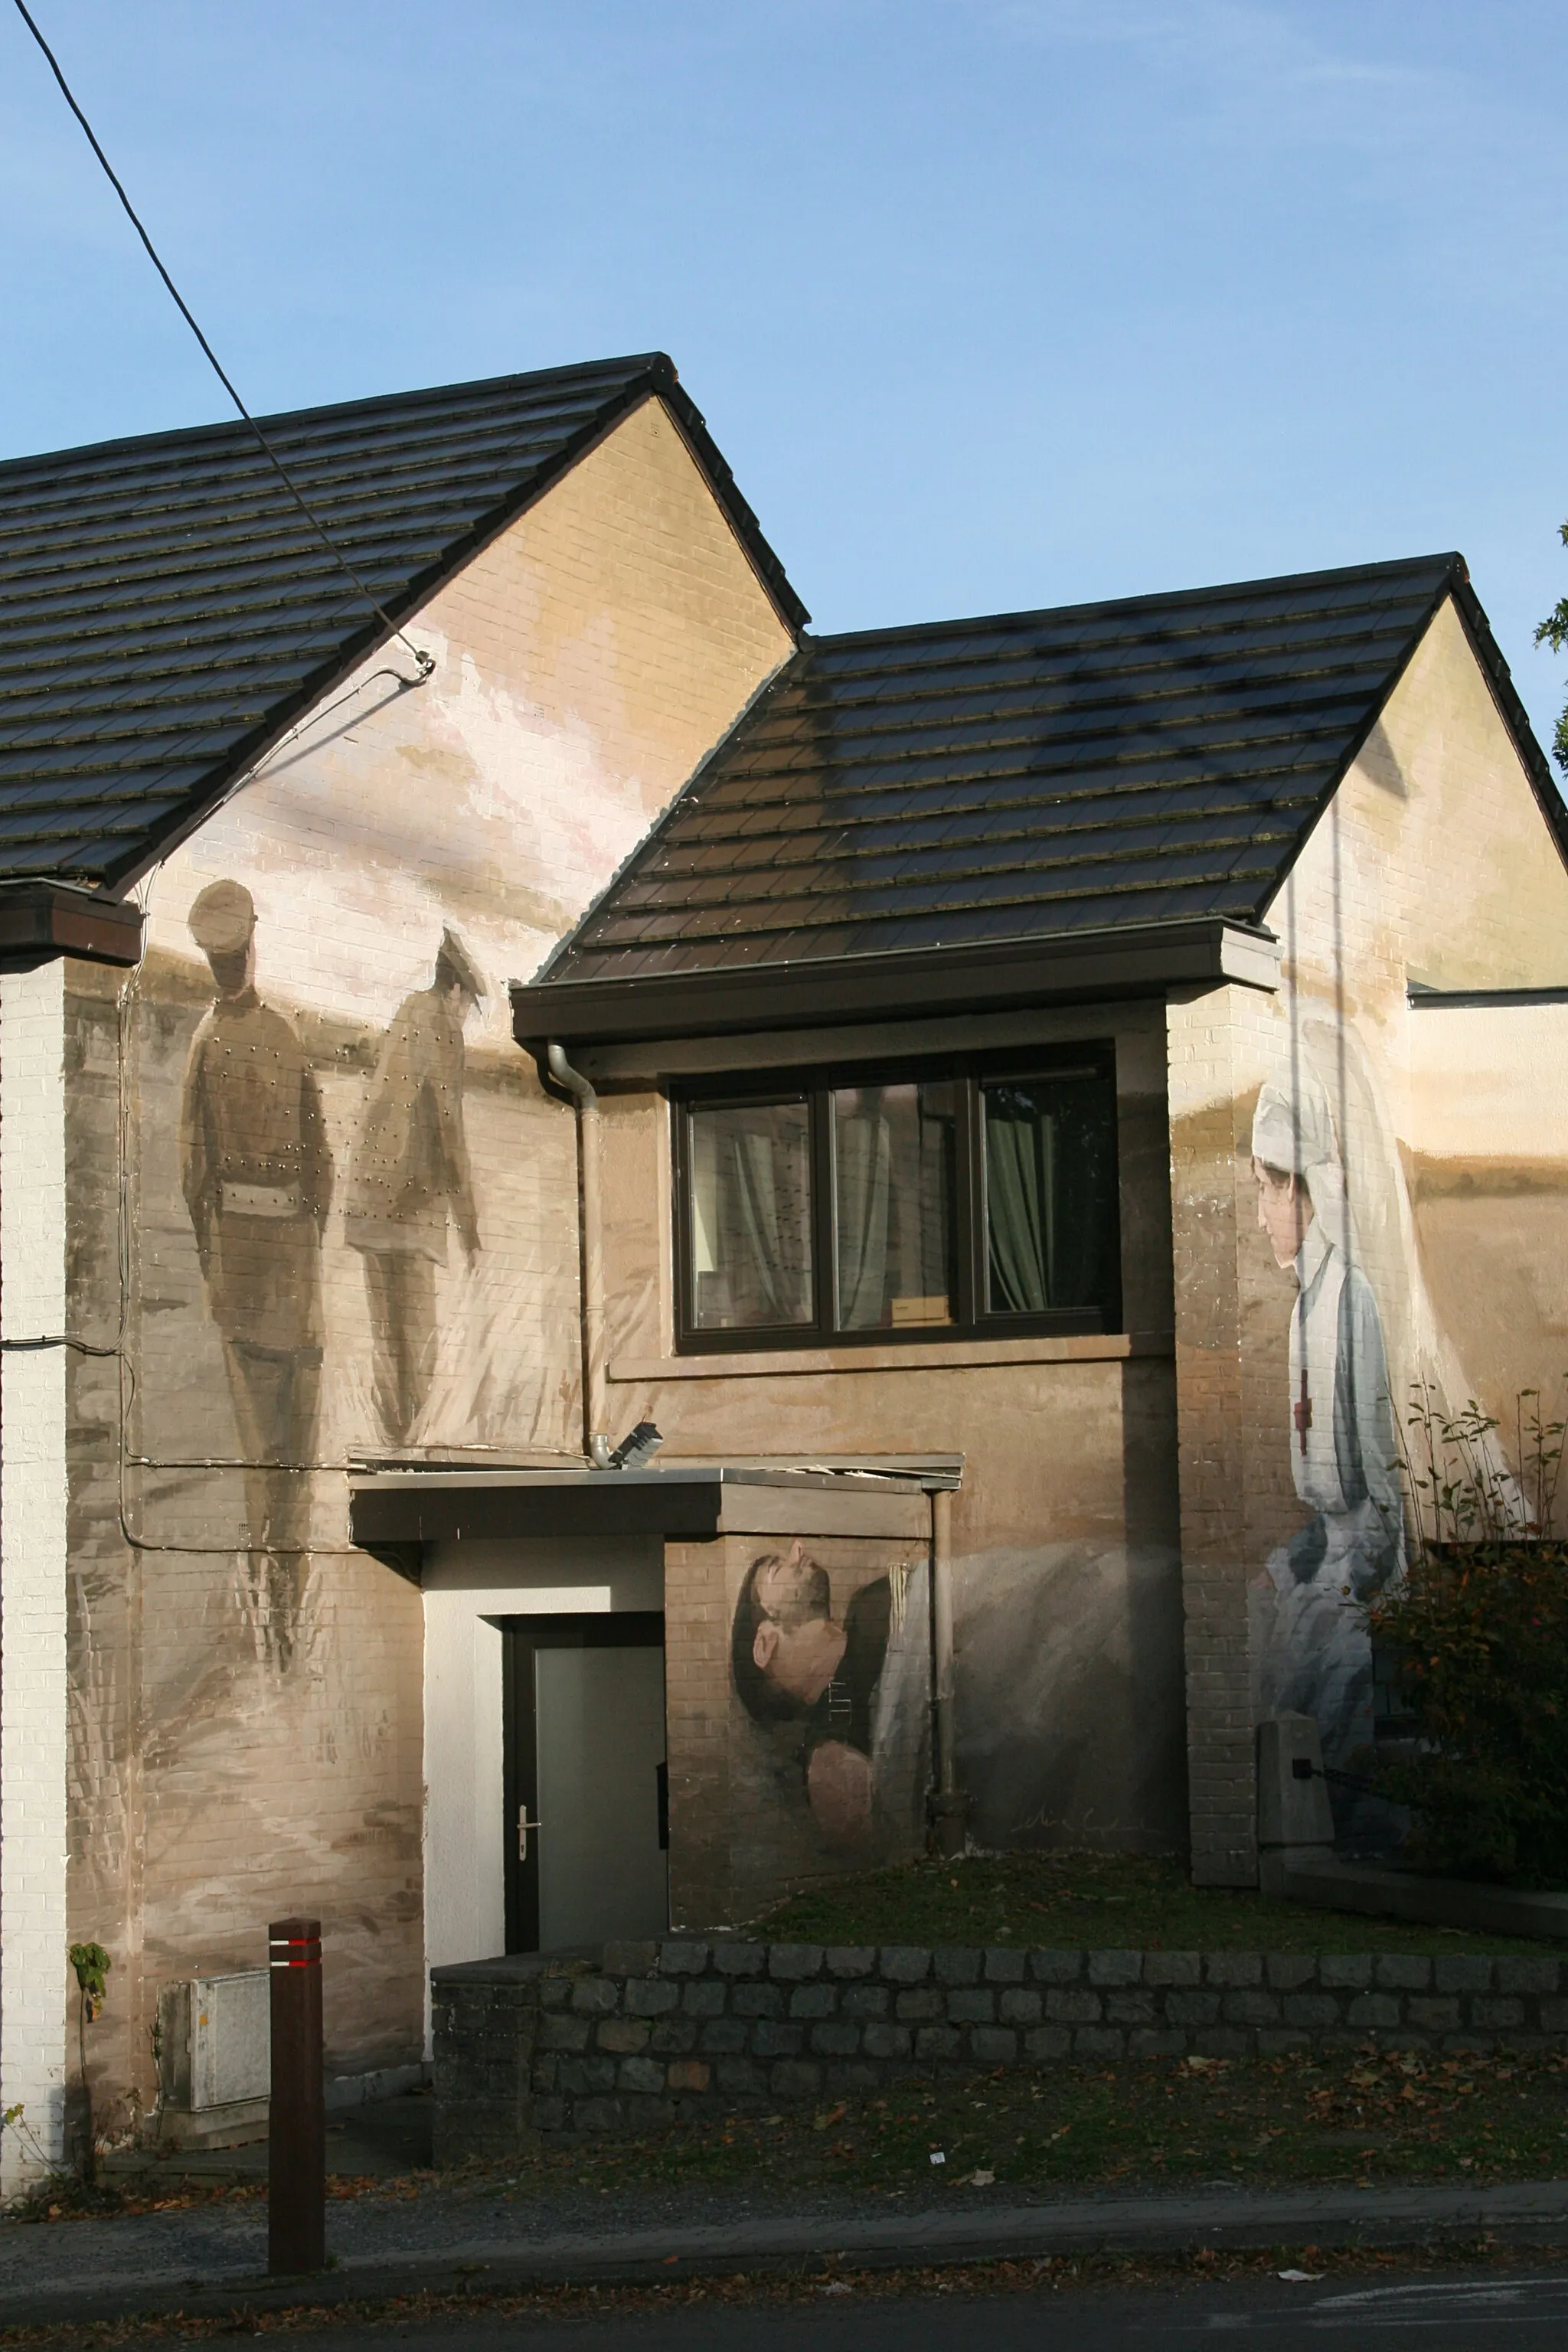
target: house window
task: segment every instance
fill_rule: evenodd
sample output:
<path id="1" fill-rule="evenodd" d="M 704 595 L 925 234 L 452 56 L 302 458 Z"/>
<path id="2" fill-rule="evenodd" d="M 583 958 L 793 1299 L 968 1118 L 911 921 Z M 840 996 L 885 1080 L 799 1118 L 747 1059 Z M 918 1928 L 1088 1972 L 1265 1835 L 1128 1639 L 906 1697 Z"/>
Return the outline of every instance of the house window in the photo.
<path id="1" fill-rule="evenodd" d="M 763 1087 L 726 1081 L 684 1094 L 675 1102 L 679 1343 L 693 1350 L 1017 1332 L 1113 1330 L 1121 1323 L 1115 1085 L 1110 1054 L 1096 1051 L 1052 1063 L 816 1074 Z"/>
<path id="2" fill-rule="evenodd" d="M 807 1097 L 770 1101 L 693 1103 L 688 1116 L 692 1328 L 698 1331 L 808 1328 L 814 1320 L 814 1268 L 811 1200 L 811 1105 Z"/>
<path id="3" fill-rule="evenodd" d="M 834 1087 L 830 1092 L 836 1328 L 849 1332 L 950 1324 L 956 1319 L 953 1196 L 956 1089 L 952 1080 Z"/>

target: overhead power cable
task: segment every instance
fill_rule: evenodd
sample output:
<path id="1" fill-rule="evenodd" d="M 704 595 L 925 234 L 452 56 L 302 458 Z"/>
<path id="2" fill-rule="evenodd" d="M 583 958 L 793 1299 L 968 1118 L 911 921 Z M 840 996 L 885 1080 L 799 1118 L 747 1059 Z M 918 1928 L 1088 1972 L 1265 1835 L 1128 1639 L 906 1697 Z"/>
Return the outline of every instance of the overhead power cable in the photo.
<path id="1" fill-rule="evenodd" d="M 37 44 L 163 282 L 231 400 L 317 536 L 387 629 L 405 645 L 421 669 L 421 683 L 436 667 L 433 656 L 414 646 L 405 631 L 395 624 L 316 515 L 217 358 L 191 310 L 180 293 L 68 82 L 58 62 L 24 0 L 15 0 L 17 10 Z"/>

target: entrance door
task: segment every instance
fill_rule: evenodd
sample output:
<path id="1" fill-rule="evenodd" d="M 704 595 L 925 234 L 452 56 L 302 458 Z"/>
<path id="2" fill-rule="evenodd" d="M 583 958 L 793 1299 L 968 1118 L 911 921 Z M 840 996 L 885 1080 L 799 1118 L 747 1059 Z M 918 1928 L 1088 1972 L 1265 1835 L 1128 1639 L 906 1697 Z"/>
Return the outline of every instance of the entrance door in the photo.
<path id="1" fill-rule="evenodd" d="M 587 1615 L 540 1615 L 505 1620 L 505 1770 L 507 1813 L 507 1950 L 561 1950 L 621 1937 L 660 1937 L 668 1925 L 663 1615 L 622 1612 Z"/>

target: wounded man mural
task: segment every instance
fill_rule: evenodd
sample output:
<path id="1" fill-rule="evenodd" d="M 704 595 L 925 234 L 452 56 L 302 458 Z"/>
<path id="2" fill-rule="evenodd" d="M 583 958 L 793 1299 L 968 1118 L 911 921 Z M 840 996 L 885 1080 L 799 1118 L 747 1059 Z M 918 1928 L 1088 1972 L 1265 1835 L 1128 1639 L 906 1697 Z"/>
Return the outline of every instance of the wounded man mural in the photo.
<path id="1" fill-rule="evenodd" d="M 735 1606 L 731 1633 L 734 1692 L 754 1726 L 770 1740 L 781 1783 L 781 1804 L 803 1795 L 813 1830 L 826 1849 L 868 1860 L 909 1852 L 923 1829 L 929 1740 L 931 1650 L 929 1579 L 924 1562 L 900 1566 L 859 1584 L 836 1614 L 829 1571 L 797 1540 L 787 1551 L 760 1554 L 747 1569 Z"/>

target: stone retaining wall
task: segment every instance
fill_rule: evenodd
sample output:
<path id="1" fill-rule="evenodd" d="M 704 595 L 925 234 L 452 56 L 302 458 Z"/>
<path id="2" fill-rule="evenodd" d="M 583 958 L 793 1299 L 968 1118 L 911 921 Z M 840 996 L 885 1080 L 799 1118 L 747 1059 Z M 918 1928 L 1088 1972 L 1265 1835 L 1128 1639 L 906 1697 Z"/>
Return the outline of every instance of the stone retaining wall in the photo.
<path id="1" fill-rule="evenodd" d="M 517 1957 L 433 1971 L 437 2150 L 440 2159 L 514 2150 L 542 2133 L 596 2134 L 657 2128 L 689 2116 L 775 2107 L 963 2069 L 984 2070 L 1077 2058 L 1241 2056 L 1366 2045 L 1458 2052 L 1568 2043 L 1568 1963 L 1552 1957 L 1341 1955 L 820 1947 L 717 1939 L 607 1945 L 601 1960 Z"/>

